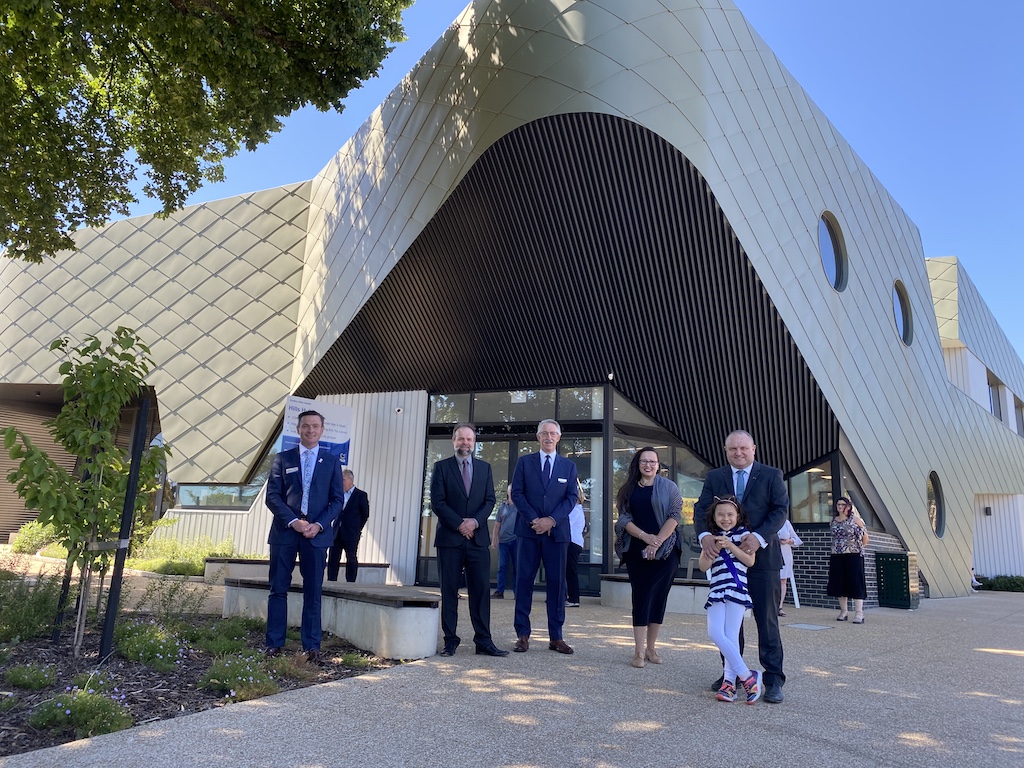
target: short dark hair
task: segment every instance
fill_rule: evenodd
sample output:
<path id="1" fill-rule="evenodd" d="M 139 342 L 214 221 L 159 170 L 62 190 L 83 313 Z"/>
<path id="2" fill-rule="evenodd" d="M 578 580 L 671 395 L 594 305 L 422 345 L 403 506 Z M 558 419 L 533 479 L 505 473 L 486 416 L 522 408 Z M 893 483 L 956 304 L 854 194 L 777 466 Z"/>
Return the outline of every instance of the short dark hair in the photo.
<path id="1" fill-rule="evenodd" d="M 307 410 L 300 413 L 297 420 L 297 424 L 301 424 L 302 419 L 306 417 L 313 416 L 318 417 L 320 420 L 321 426 L 324 426 L 325 422 L 324 418 L 322 414 L 314 410 Z"/>
<path id="2" fill-rule="evenodd" d="M 476 428 L 472 423 L 466 422 L 459 422 L 453 427 L 452 437 L 453 441 L 456 437 L 459 430 L 465 429 L 469 429 L 473 433 L 475 438 L 476 432 Z"/>

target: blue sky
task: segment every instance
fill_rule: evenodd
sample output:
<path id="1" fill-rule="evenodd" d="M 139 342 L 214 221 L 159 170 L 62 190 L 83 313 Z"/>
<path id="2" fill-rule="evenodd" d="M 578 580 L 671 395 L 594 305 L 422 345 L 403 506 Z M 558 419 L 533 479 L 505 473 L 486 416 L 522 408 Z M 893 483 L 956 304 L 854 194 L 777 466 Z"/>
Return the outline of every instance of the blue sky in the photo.
<path id="1" fill-rule="evenodd" d="M 1024 27 L 1024 3 L 1019 0 L 979 0 L 974 3 L 927 0 L 735 0 L 748 20 L 919 227 L 926 256 L 958 256 L 1019 354 L 1024 354 L 1024 314 L 1020 309 L 1024 270 L 1017 238 L 1024 215 L 1024 98 L 1024 53 L 1018 36 Z M 239 155 L 225 163 L 226 181 L 200 189 L 189 202 L 206 201 L 313 178 L 466 6 L 465 0 L 419 0 L 404 16 L 408 41 L 398 45 L 376 77 L 348 98 L 343 114 L 301 110 L 286 120 L 284 129 L 256 152 Z M 150 213 L 158 206 L 143 200 L 133 213 Z"/>

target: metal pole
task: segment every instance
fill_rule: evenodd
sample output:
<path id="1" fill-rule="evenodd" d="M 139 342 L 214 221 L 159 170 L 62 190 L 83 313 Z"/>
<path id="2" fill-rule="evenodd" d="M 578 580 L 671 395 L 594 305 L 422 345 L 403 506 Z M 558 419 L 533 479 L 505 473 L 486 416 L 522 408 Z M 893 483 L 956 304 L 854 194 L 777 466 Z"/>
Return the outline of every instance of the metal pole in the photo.
<path id="1" fill-rule="evenodd" d="M 148 389 L 143 392 L 133 436 L 131 462 L 123 509 L 120 529 L 105 616 L 99 656 L 101 664 L 112 652 L 113 637 L 122 585 L 124 564 L 127 556 L 133 518 L 134 506 L 137 493 L 140 468 L 148 424 L 148 414 L 150 406 L 150 395 Z"/>

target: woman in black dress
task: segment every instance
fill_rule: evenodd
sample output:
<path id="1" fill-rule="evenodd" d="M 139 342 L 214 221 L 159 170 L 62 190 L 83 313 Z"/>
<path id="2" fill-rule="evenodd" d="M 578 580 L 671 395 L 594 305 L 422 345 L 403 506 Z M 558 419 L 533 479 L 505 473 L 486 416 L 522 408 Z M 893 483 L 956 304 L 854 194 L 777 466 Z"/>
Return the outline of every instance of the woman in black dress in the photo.
<path id="1" fill-rule="evenodd" d="M 853 598 L 855 611 L 854 624 L 864 624 L 863 602 L 866 597 L 863 551 L 869 539 L 865 523 L 847 497 L 840 497 L 835 504 L 835 516 L 830 526 L 832 543 L 827 594 L 838 598 L 840 611 L 837 621 L 848 621 L 848 599 Z"/>
<path id="2" fill-rule="evenodd" d="M 618 516 L 615 526 L 615 552 L 625 564 L 632 590 L 632 616 L 635 650 L 631 665 L 641 669 L 647 662 L 659 664 L 663 661 L 656 651 L 656 641 L 665 615 L 668 597 L 680 558 L 680 544 L 676 529 L 681 520 L 682 498 L 677 484 L 659 474 L 660 464 L 657 452 L 651 447 L 644 447 L 635 453 L 628 469 L 626 481 L 617 493 L 616 504 Z"/>

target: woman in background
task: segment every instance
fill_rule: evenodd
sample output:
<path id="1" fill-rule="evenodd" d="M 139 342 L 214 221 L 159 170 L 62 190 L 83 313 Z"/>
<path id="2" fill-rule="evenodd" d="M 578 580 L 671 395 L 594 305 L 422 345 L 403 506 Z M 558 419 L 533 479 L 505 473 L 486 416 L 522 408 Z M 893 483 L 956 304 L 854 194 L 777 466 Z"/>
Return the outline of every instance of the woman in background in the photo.
<path id="1" fill-rule="evenodd" d="M 832 541 L 832 550 L 826 594 L 838 598 L 840 613 L 836 621 L 848 621 L 848 599 L 853 598 L 855 611 L 854 624 L 864 624 L 863 602 L 866 597 L 863 550 L 869 539 L 865 524 L 848 498 L 840 497 L 835 504 L 835 516 L 830 526 Z"/>
<path id="2" fill-rule="evenodd" d="M 780 571 L 781 587 L 781 594 L 778 615 L 782 617 L 786 616 L 783 606 L 786 597 L 788 580 L 793 577 L 793 548 L 801 546 L 802 541 L 795 531 L 790 521 L 787 519 L 778 533 L 784 564 Z"/>

